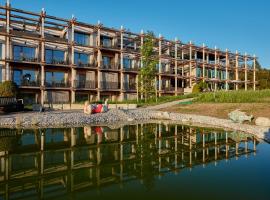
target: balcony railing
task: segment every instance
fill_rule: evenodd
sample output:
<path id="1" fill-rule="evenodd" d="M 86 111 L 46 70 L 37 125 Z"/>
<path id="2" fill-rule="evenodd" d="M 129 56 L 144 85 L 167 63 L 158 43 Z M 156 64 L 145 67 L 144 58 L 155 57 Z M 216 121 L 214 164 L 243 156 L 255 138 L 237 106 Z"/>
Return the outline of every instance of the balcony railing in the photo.
<path id="1" fill-rule="evenodd" d="M 97 66 L 97 64 L 95 63 L 87 63 L 79 62 L 75 65 L 77 65 L 77 67 L 81 67 L 90 68 L 96 68 Z"/>
<path id="2" fill-rule="evenodd" d="M 171 86 L 163 86 L 162 85 L 161 90 L 167 92 L 171 92 L 175 91 L 175 87 Z"/>
<path id="3" fill-rule="evenodd" d="M 136 83 L 125 83 L 124 85 L 124 89 L 127 90 L 136 90 L 137 88 L 136 87 Z"/>
<path id="4" fill-rule="evenodd" d="M 40 80 L 21 80 L 21 82 L 20 86 L 25 86 L 28 87 L 26 86 L 31 87 L 39 87 L 40 85 Z"/>
<path id="5" fill-rule="evenodd" d="M 13 59 L 14 61 L 25 62 L 38 62 L 38 59 L 36 58 L 24 56 L 19 56 L 21 57 L 14 57 Z"/>
<path id="6" fill-rule="evenodd" d="M 121 47 L 116 43 L 110 42 L 105 42 L 101 41 L 101 47 L 107 48 L 111 48 L 116 49 Z"/>
<path id="7" fill-rule="evenodd" d="M 174 75 L 175 73 L 174 69 L 168 69 L 170 70 L 162 69 L 161 72 L 163 74 L 167 74 Z"/>
<path id="8" fill-rule="evenodd" d="M 48 87 L 55 87 L 58 88 L 56 87 L 62 88 L 66 88 L 70 87 L 70 82 L 45 82 L 45 86 Z"/>
<path id="9" fill-rule="evenodd" d="M 101 81 L 100 83 L 101 89 L 107 90 L 114 89 L 119 89 L 120 87 L 120 83 L 119 82 L 115 82 Z"/>
<path id="10" fill-rule="evenodd" d="M 47 64 L 51 64 L 64 65 L 68 65 L 68 62 L 63 60 L 51 59 L 53 60 L 46 61 Z"/>
<path id="11" fill-rule="evenodd" d="M 104 63 L 101 67 L 101 69 L 106 69 L 117 70 L 121 67 L 120 66 L 119 64 L 113 64 L 113 63 L 109 65 L 104 65 Z"/>
<path id="12" fill-rule="evenodd" d="M 74 85 L 76 88 L 89 89 L 96 89 L 96 85 L 95 81 L 87 81 L 76 80 L 74 81 Z"/>
<path id="13" fill-rule="evenodd" d="M 124 67 L 123 70 L 126 71 L 139 71 L 140 68 L 138 67 Z"/>

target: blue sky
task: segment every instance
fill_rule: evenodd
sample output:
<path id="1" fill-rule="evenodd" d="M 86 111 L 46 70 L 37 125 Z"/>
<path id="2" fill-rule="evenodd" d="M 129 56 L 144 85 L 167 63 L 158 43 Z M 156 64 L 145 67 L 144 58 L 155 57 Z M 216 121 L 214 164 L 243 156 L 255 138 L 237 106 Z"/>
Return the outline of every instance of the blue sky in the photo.
<path id="1" fill-rule="evenodd" d="M 203 43 L 212 48 L 216 45 L 218 48 L 225 49 L 227 48 L 233 52 L 237 50 L 242 53 L 246 52 L 252 55 L 256 54 L 259 58 L 260 63 L 265 67 L 270 68 L 270 0 L 228 0 L 224 1 L 206 0 L 195 0 L 191 1 L 171 0 L 162 1 L 148 0 L 136 0 L 132 1 L 124 0 L 97 0 L 93 1 L 89 0 L 10 0 L 13 7 L 39 12 L 43 6 L 48 14 L 66 18 L 70 18 L 73 13 L 79 21 L 91 23 L 96 23 L 99 19 L 105 26 L 112 27 L 120 27 L 121 25 L 135 32 L 140 32 L 141 29 L 154 31 L 157 35 L 160 33 L 168 39 L 173 39 L 177 37 L 184 42 L 192 41 L 199 45 Z M 5 1 L 0 0 L 2 5 Z"/>

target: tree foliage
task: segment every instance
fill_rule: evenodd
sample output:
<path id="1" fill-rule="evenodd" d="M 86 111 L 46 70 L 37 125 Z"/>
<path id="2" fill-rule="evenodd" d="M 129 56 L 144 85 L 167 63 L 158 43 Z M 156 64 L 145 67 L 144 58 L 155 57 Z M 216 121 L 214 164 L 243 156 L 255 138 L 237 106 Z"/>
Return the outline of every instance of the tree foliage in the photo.
<path id="1" fill-rule="evenodd" d="M 18 92 L 18 88 L 16 84 L 14 82 L 10 81 L 6 81 L 1 83 L 0 84 L 0 97 L 16 97 Z"/>
<path id="2" fill-rule="evenodd" d="M 148 32 L 144 37 L 144 42 L 141 48 L 142 62 L 142 67 L 139 73 L 139 78 L 138 85 L 140 96 L 142 96 L 146 102 L 149 98 L 152 98 L 155 96 L 156 87 L 156 83 L 155 79 L 156 75 L 156 67 L 158 63 L 158 62 L 154 55 L 154 40 L 155 36 L 152 32 Z"/>
<path id="3" fill-rule="evenodd" d="M 192 93 L 196 93 L 194 94 L 202 92 L 208 89 L 208 84 L 202 81 L 200 81 L 200 82 L 195 84 L 192 90 Z"/>

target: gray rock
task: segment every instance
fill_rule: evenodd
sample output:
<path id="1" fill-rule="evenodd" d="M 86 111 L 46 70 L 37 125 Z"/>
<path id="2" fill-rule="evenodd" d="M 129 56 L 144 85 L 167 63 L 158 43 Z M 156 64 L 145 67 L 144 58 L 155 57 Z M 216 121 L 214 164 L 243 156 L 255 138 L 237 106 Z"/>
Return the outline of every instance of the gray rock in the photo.
<path id="1" fill-rule="evenodd" d="M 247 121 L 251 122 L 254 117 L 252 116 L 254 115 L 248 115 L 244 112 L 241 111 L 237 109 L 238 110 L 235 110 L 229 113 L 228 115 L 229 119 L 233 121 L 233 122 L 242 123 L 245 121 Z"/>
<path id="2" fill-rule="evenodd" d="M 255 124 L 258 126 L 270 127 L 270 119 L 268 118 L 263 117 L 259 117 L 255 120 Z"/>

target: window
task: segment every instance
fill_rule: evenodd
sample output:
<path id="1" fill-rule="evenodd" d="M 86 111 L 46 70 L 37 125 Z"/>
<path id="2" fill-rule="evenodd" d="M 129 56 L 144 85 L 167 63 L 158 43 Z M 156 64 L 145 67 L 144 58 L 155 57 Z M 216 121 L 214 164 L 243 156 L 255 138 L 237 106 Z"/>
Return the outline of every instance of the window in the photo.
<path id="1" fill-rule="evenodd" d="M 33 70 L 23 70 L 15 69 L 13 72 L 13 81 L 18 85 L 22 85 L 26 86 L 33 85 L 31 86 L 36 85 L 37 85 L 37 80 L 38 72 Z"/>
<path id="2" fill-rule="evenodd" d="M 105 68 L 109 68 L 111 64 L 111 60 L 113 60 L 111 58 L 107 56 L 103 56 L 103 65 Z"/>
<path id="3" fill-rule="evenodd" d="M 75 52 L 74 55 L 74 62 L 76 65 L 87 64 L 89 63 L 89 56 L 88 54 L 80 53 Z"/>
<path id="4" fill-rule="evenodd" d="M 54 82 L 61 83 L 65 82 L 65 73 L 63 72 L 46 72 L 46 78 L 45 76 L 46 82 L 50 83 Z"/>
<path id="5" fill-rule="evenodd" d="M 65 64 L 65 52 L 60 50 L 56 50 L 46 49 L 46 63 L 51 64 Z"/>
<path id="6" fill-rule="evenodd" d="M 102 46 L 107 47 L 112 47 L 112 38 L 105 36 L 101 36 L 101 42 Z"/>
<path id="7" fill-rule="evenodd" d="M 124 68 L 128 68 L 127 69 L 131 68 L 132 64 L 132 60 L 128 58 L 124 58 L 123 61 Z"/>
<path id="8" fill-rule="evenodd" d="M 74 40 L 77 44 L 89 46 L 90 36 L 88 34 L 75 32 L 74 35 Z"/>
<path id="9" fill-rule="evenodd" d="M 35 48 L 31 47 L 21 46 L 15 45 L 13 48 L 13 56 L 14 60 L 21 61 L 34 61 L 35 59 Z"/>

